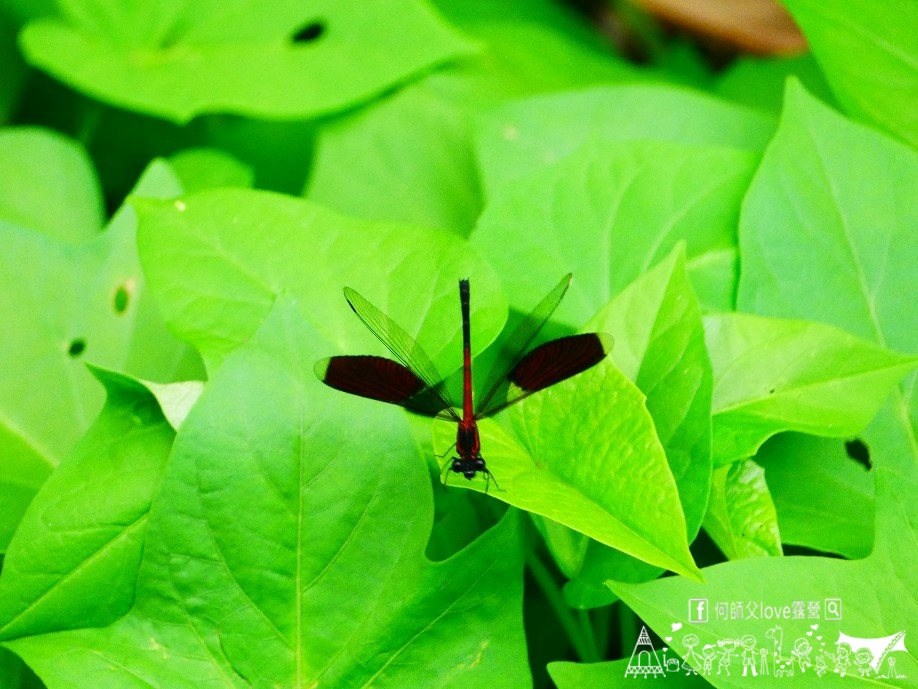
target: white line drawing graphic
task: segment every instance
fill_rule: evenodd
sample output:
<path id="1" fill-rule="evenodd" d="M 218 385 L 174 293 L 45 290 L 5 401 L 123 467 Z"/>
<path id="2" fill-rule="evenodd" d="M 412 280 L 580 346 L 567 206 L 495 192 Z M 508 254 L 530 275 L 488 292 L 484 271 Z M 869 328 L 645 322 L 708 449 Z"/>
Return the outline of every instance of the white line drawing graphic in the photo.
<path id="1" fill-rule="evenodd" d="M 906 676 L 898 673 L 895 668 L 895 657 L 888 657 L 888 672 L 884 675 L 880 675 L 880 677 L 887 678 L 892 678 L 896 679 L 901 678 L 906 678 Z"/>
<path id="2" fill-rule="evenodd" d="M 827 671 L 827 666 L 825 658 L 823 654 L 819 654 L 815 659 L 815 664 L 814 668 L 817 676 L 822 677 Z"/>
<path id="3" fill-rule="evenodd" d="M 724 669 L 726 671 L 726 675 L 730 677 L 730 665 L 735 651 L 737 647 L 737 642 L 732 639 L 723 639 L 717 642 L 723 652 L 719 661 L 717 673 L 719 676 Z"/>
<path id="4" fill-rule="evenodd" d="M 770 674 L 768 662 L 768 653 L 765 648 L 760 648 L 759 651 L 760 660 L 759 663 L 759 674 L 766 676 Z"/>
<path id="5" fill-rule="evenodd" d="M 811 667 L 810 655 L 813 649 L 808 640 L 804 637 L 800 637 L 795 641 L 794 648 L 791 652 L 792 656 L 796 659 L 801 672 L 805 672 L 807 667 Z"/>
<path id="6" fill-rule="evenodd" d="M 848 668 L 851 664 L 851 655 L 850 648 L 846 643 L 838 642 L 836 654 L 832 654 L 824 650 L 824 654 L 832 660 L 835 666 L 833 671 L 843 677 L 845 676 Z"/>
<path id="7" fill-rule="evenodd" d="M 715 646 L 708 644 L 702 650 L 703 663 L 702 670 L 702 674 L 709 675 L 712 673 L 712 666 L 716 651 Z"/>
<path id="8" fill-rule="evenodd" d="M 655 650 L 647 632 L 646 626 L 642 626 L 642 628 L 636 643 L 625 673 L 626 677 L 630 675 L 640 675 L 646 678 L 649 675 L 656 677 L 658 675 L 665 676 L 665 673 L 656 654 Z"/>
<path id="9" fill-rule="evenodd" d="M 891 652 L 899 651 L 908 652 L 904 644 L 905 630 L 889 636 L 873 638 L 862 638 L 849 636 L 839 631 L 839 638 L 836 642 L 837 647 L 843 644 L 856 654 L 860 649 L 868 649 L 873 657 L 869 664 L 875 674 L 879 674 L 880 668 Z"/>
<path id="10" fill-rule="evenodd" d="M 677 653 L 676 657 L 670 658 L 667 657 L 667 653 L 670 649 L 664 646 L 661 651 L 663 656 L 662 665 L 665 671 L 666 672 L 671 673 L 678 672 L 680 668 L 680 659 Z"/>
<path id="11" fill-rule="evenodd" d="M 788 663 L 794 659 L 783 655 L 783 637 L 784 633 L 783 629 L 779 624 L 766 631 L 766 638 L 772 639 L 773 643 L 773 657 L 776 669 L 779 663 Z"/>
<path id="12" fill-rule="evenodd" d="M 695 623 L 708 622 L 708 599 L 688 599 L 688 614 L 689 622 Z"/>
<path id="13" fill-rule="evenodd" d="M 699 639 L 696 634 L 692 633 L 685 636 L 682 642 L 687 650 L 681 668 L 685 670 L 687 675 L 697 675 L 698 673 L 694 666 L 702 664 L 702 661 L 693 649 L 699 644 Z"/>
<path id="14" fill-rule="evenodd" d="M 833 649 L 819 633 L 819 623 L 813 623 L 803 630 L 792 624 L 799 636 L 789 636 L 788 655 L 783 651 L 785 629 L 776 624 L 765 632 L 765 641 L 760 642 L 756 635 L 746 633 L 740 638 L 725 638 L 702 646 L 698 634 L 689 633 L 682 637 L 683 658 L 667 656 L 673 643 L 672 637 L 664 637 L 669 645 L 662 648 L 662 662 L 644 626 L 635 645 L 626 675 L 652 676 L 682 673 L 709 676 L 714 674 L 736 677 L 731 670 L 738 670 L 734 663 L 741 662 L 743 677 L 793 677 L 797 673 L 804 674 L 808 671 L 820 678 L 830 673 L 839 677 L 852 676 L 871 681 L 875 679 L 908 679 L 897 668 L 896 651 L 910 653 L 905 645 L 905 630 L 883 637 L 852 637 L 840 631 Z M 672 625 L 673 632 L 682 627 L 682 622 Z"/>
<path id="15" fill-rule="evenodd" d="M 743 671 L 742 675 L 747 677 L 747 673 L 750 669 L 753 677 L 757 676 L 756 666 L 755 668 L 756 660 L 756 640 L 754 636 L 748 634 L 743 636 L 740 642 L 742 649 Z"/>
<path id="16" fill-rule="evenodd" d="M 874 659 L 871 650 L 865 647 L 858 650 L 854 656 L 854 663 L 857 667 L 859 673 L 862 678 L 868 677 L 873 672 L 871 664 Z"/>

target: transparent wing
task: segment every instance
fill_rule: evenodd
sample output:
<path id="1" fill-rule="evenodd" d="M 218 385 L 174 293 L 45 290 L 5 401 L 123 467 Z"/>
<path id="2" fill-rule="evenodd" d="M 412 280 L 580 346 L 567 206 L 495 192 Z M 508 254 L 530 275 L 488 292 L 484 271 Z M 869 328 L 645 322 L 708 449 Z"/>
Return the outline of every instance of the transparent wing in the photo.
<path id="1" fill-rule="evenodd" d="M 414 339 L 391 319 L 353 289 L 345 287 L 344 295 L 352 309 L 371 332 L 382 342 L 395 358 L 397 362 L 424 385 L 416 392 L 415 401 L 392 401 L 415 412 L 430 416 L 441 416 L 454 419 L 458 418 L 453 409 L 455 405 L 448 395 L 444 381 L 431 360 Z M 365 371 L 368 375 L 384 375 L 385 365 L 367 362 L 369 369 Z M 351 393 L 366 396 L 355 390 Z M 404 376 L 403 372 L 391 375 Z M 388 361 L 379 357 L 373 358 Z"/>
<path id="2" fill-rule="evenodd" d="M 484 394 L 478 405 L 478 417 L 490 416 L 506 406 L 505 399 L 511 382 L 506 372 L 514 370 L 523 358 L 526 350 L 560 303 L 572 281 L 572 274 L 568 273 L 561 280 L 517 327 L 505 341 L 489 374 L 484 389 Z"/>

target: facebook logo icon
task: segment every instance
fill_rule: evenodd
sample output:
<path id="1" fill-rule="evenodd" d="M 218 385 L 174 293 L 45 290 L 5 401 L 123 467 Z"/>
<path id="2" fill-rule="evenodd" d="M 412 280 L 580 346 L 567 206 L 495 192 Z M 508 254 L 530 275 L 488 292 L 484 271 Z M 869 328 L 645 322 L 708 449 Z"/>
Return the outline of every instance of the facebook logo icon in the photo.
<path id="1" fill-rule="evenodd" d="M 688 604 L 688 616 L 689 622 L 693 623 L 708 622 L 708 599 L 689 599 Z"/>

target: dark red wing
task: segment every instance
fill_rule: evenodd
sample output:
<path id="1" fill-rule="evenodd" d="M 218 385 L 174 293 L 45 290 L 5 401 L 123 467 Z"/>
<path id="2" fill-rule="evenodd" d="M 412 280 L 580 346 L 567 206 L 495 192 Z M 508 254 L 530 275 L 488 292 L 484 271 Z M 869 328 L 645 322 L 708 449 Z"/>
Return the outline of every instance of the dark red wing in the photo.
<path id="1" fill-rule="evenodd" d="M 509 383 L 505 397 L 475 416 L 479 418 L 490 416 L 534 393 L 556 384 L 588 369 L 602 361 L 611 349 L 613 342 L 611 336 L 604 333 L 588 333 L 564 337 L 547 342 L 528 352 L 511 370 L 507 375 Z"/>
<path id="2" fill-rule="evenodd" d="M 600 334 L 590 333 L 568 336 L 547 342 L 530 351 L 508 375 L 511 382 L 526 392 L 533 393 L 560 382 L 592 367 L 604 359 L 608 351 Z"/>
<path id="3" fill-rule="evenodd" d="M 366 355 L 332 357 L 316 362 L 314 369 L 316 374 L 323 383 L 338 390 L 366 398 L 398 405 L 421 415 L 453 419 L 457 418 L 452 408 L 444 406 L 443 396 L 431 388 L 408 368 L 398 362 L 382 357 Z"/>
<path id="4" fill-rule="evenodd" d="M 322 382 L 338 390 L 380 401 L 396 404 L 402 404 L 427 386 L 409 369 L 397 362 L 381 357 L 365 355 L 355 356 L 336 356 L 317 362 L 314 370 Z"/>

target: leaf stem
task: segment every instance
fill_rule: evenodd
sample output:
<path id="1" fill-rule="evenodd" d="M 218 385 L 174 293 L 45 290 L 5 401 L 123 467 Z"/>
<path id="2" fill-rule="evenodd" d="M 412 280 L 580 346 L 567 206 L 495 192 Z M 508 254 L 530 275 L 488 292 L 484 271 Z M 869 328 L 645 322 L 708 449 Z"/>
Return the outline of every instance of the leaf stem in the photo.
<path id="1" fill-rule="evenodd" d="M 86 96 L 81 102 L 81 106 L 78 110 L 78 115 L 77 130 L 75 133 L 75 137 L 83 146 L 87 151 L 91 148 L 92 141 L 96 133 L 104 111 L 104 107 L 101 103 Z"/>
<path id="2" fill-rule="evenodd" d="M 629 655 L 631 651 L 627 646 L 633 643 L 637 638 L 636 617 L 632 611 L 619 599 L 618 613 L 619 611 L 619 631 L 620 635 L 619 644 L 621 648 L 621 652 Z"/>
<path id="3" fill-rule="evenodd" d="M 574 612 L 564 600 L 560 588 L 548 568 L 531 549 L 526 556 L 526 564 L 561 624 L 581 662 L 596 662 L 600 659 L 589 618 L 584 611 L 578 611 L 579 615 L 575 616 Z"/>
<path id="4" fill-rule="evenodd" d="M 592 627 L 595 640 L 595 646 L 601 659 L 605 659 L 608 651 L 610 634 L 610 628 L 612 613 L 612 605 L 606 605 L 592 611 Z"/>

